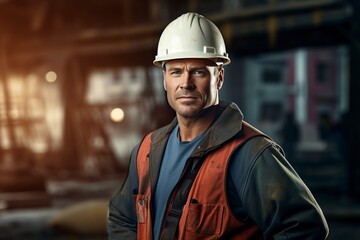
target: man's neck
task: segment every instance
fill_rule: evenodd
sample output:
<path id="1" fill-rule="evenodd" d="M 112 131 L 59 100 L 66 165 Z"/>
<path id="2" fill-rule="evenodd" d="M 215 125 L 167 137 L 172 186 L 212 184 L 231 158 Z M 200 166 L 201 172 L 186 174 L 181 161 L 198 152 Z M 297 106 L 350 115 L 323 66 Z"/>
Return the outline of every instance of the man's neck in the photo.
<path id="1" fill-rule="evenodd" d="M 218 106 L 212 106 L 205 110 L 207 111 L 199 117 L 193 118 L 188 118 L 177 116 L 179 127 L 179 137 L 181 141 L 190 141 L 197 137 L 198 136 L 208 129 L 211 124 L 212 124 L 217 115 L 218 111 Z"/>

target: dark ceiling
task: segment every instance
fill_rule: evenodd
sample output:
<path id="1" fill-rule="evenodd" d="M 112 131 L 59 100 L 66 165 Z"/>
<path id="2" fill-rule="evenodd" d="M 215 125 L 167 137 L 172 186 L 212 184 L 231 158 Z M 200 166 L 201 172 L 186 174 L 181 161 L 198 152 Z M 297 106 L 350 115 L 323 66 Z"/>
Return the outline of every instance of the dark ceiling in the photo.
<path id="1" fill-rule="evenodd" d="M 136 51 L 150 56 L 155 54 L 157 42 L 160 34 L 165 25 L 181 11 L 193 9 L 203 12 L 220 27 L 229 46 L 233 52 L 245 55 L 268 51 L 286 49 L 293 47 L 340 44 L 347 41 L 351 14 L 351 9 L 345 0 L 289 1 L 278 1 L 285 3 L 273 6 L 267 5 L 239 10 L 218 11 L 214 7 L 218 2 L 210 0 L 207 9 L 197 1 L 171 1 L 171 4 L 163 0 L 150 1 L 110 0 L 78 0 L 74 1 L 58 0 L 0 0 L 0 52 L 4 51 L 10 66 L 44 60 L 50 57 L 73 54 L 83 56 L 108 57 L 120 53 Z"/>
<path id="2" fill-rule="evenodd" d="M 5 53 L 10 67 L 22 66 L 40 61 L 46 61 L 49 57 L 69 55 L 108 55 L 112 53 L 135 50 L 154 51 L 162 25 L 151 19 L 149 8 L 149 1 L 109 0 L 78 0 L 74 1 L 58 0 L 1 0 L 0 5 L 0 47 Z"/>
<path id="3" fill-rule="evenodd" d="M 54 34 L 58 35 L 62 34 L 67 35 L 91 30 L 98 29 L 104 30 L 124 26 L 128 26 L 137 25 L 148 21 L 149 17 L 148 10 L 149 6 L 148 1 L 108 0 L 101 1 L 97 0 L 78 0 L 74 1 L 58 0 L 2 0 L 0 3 L 0 17 L 2 30 L 17 37 L 28 36 L 26 35 L 36 36 L 49 35 Z"/>

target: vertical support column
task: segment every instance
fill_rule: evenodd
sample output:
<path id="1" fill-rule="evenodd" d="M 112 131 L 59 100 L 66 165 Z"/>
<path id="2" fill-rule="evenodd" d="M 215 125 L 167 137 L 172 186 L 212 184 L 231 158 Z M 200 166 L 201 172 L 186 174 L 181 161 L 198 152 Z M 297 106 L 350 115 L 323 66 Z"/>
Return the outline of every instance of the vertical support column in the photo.
<path id="1" fill-rule="evenodd" d="M 346 113 L 349 109 L 349 101 L 348 97 L 349 91 L 349 63 L 348 58 L 349 54 L 348 50 L 345 46 L 341 46 L 338 50 L 339 59 L 338 60 L 339 67 L 338 70 L 338 75 L 339 83 L 338 87 L 339 91 L 338 93 L 339 109 L 341 113 Z"/>
<path id="2" fill-rule="evenodd" d="M 8 69 L 7 49 L 8 43 L 8 39 L 6 34 L 2 34 L 4 35 L 0 37 L 0 81 L 2 81 L 4 98 L 4 104 L 6 111 L 6 113 L 4 121 L 7 127 L 8 136 L 9 140 L 9 146 L 10 151 L 8 155 L 3 159 L 6 159 L 6 164 L 7 168 L 13 170 L 16 168 L 15 157 L 15 152 L 11 149 L 15 149 L 15 145 L 16 141 L 14 126 L 11 114 L 11 107 L 10 98 L 11 98 L 9 90 Z"/>
<path id="3" fill-rule="evenodd" d="M 353 6 L 353 16 L 350 37 L 351 38 L 349 55 L 350 57 L 350 97 L 349 101 L 350 117 L 349 146 L 350 157 L 349 158 L 349 195 L 359 200 L 360 200 L 360 161 L 359 144 L 358 144 L 360 137 L 360 112 L 359 107 L 360 79 L 360 15 L 360 2 L 357 0 L 350 0 Z"/>
<path id="4" fill-rule="evenodd" d="M 295 110 L 296 108 L 295 116 L 298 123 L 302 125 L 306 124 L 307 118 L 307 54 L 306 50 L 302 49 L 300 49 L 295 52 L 295 82 L 297 90 L 297 93 L 295 101 Z"/>

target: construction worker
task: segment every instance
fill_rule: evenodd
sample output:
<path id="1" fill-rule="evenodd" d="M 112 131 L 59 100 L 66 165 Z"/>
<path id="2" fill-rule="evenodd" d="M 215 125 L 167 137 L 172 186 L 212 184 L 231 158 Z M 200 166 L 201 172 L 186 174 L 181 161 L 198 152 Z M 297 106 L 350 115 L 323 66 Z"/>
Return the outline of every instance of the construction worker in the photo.
<path id="1" fill-rule="evenodd" d="M 154 64 L 162 68 L 164 87 L 169 105 L 175 110 L 176 116 L 170 124 L 148 134 L 134 149 L 131 155 L 128 175 L 122 187 L 111 199 L 109 205 L 108 228 L 109 239 L 245 239 L 287 239 L 316 240 L 325 239 L 328 233 L 328 226 L 321 209 L 308 188 L 285 158 L 282 149 L 269 137 L 243 120 L 243 115 L 235 103 L 220 101 L 219 92 L 224 82 L 224 65 L 231 63 L 221 33 L 213 22 L 196 13 L 186 13 L 171 22 L 164 30 L 160 38 Z"/>

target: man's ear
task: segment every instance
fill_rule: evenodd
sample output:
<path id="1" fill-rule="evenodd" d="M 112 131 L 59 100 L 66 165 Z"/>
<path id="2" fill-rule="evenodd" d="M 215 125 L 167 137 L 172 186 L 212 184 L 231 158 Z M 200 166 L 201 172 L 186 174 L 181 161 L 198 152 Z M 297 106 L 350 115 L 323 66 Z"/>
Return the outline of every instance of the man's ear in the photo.
<path id="1" fill-rule="evenodd" d="M 165 78 L 165 70 L 161 71 L 163 72 L 163 85 L 166 92 L 167 90 Z"/>
<path id="2" fill-rule="evenodd" d="M 220 68 L 218 72 L 217 83 L 217 89 L 220 90 L 223 84 L 224 80 L 224 68 Z"/>

